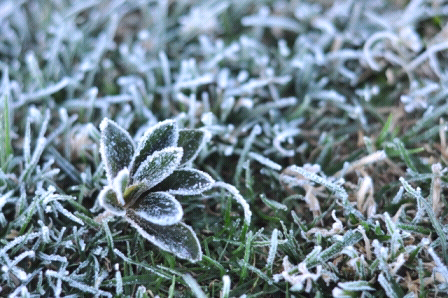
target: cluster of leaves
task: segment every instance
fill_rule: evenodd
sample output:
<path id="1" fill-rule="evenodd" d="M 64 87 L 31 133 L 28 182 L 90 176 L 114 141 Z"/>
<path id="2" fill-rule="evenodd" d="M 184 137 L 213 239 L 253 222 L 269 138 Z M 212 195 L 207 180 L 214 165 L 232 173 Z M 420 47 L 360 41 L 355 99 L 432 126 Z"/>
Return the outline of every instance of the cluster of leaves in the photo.
<path id="1" fill-rule="evenodd" d="M 206 135 L 203 131 L 196 129 L 185 129 L 179 131 L 175 122 L 171 120 L 163 121 L 146 131 L 136 148 L 130 135 L 113 121 L 105 118 L 101 124 L 101 141 L 100 150 L 106 169 L 108 184 L 99 195 L 99 202 L 110 213 L 117 216 L 122 216 L 136 228 L 139 233 L 154 244 L 165 250 L 172 252 L 177 256 L 192 261 L 201 260 L 202 254 L 199 241 L 191 228 L 180 221 L 183 215 L 182 207 L 173 195 L 197 195 L 211 188 L 214 181 L 209 175 L 203 172 L 186 167 L 197 155 L 204 143 Z"/>
<path id="2" fill-rule="evenodd" d="M 448 294 L 446 197 L 448 153 L 446 138 L 447 31 L 448 5 L 438 0 L 384 1 L 254 1 L 161 1 L 151 0 L 129 1 L 26 1 L 0 0 L 0 132 L 0 295 L 14 297 L 88 295 L 99 296 L 164 297 L 299 296 L 428 297 Z M 209 131 L 211 141 L 204 145 L 204 141 Z M 229 194 L 239 203 L 235 208 Z"/>

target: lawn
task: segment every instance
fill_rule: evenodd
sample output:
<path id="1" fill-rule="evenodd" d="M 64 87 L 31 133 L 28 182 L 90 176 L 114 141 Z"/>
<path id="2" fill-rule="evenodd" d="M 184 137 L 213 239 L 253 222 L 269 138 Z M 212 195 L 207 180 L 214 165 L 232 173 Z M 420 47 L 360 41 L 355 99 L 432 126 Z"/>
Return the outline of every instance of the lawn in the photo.
<path id="1" fill-rule="evenodd" d="M 448 161 L 447 131 L 448 97 L 448 2 L 437 0 L 302 1 L 98 0 L 1 0 L 0 11 L 0 297 L 408 297 L 445 297 L 448 293 L 447 213 Z"/>

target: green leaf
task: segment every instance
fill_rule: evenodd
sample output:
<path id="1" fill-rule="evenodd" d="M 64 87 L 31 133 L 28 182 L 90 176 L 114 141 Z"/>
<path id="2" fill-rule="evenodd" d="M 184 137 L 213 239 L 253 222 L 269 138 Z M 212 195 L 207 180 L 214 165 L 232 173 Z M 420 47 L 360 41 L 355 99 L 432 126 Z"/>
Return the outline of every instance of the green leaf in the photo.
<path id="1" fill-rule="evenodd" d="M 119 216 L 123 216 L 125 215 L 125 211 L 124 207 L 119 204 L 116 193 L 115 192 L 112 187 L 108 186 L 107 186 L 103 188 L 98 197 L 100 205 L 102 206 L 113 214 Z"/>
<path id="2" fill-rule="evenodd" d="M 128 209 L 126 213 L 126 220 L 145 238 L 163 250 L 170 252 L 180 258 L 189 260 L 192 262 L 200 261 L 202 257 L 202 253 L 199 242 L 196 235 L 190 227 L 181 222 L 173 225 L 163 226 L 153 224 L 135 214 L 135 213 L 132 209 Z"/>
<path id="3" fill-rule="evenodd" d="M 183 148 L 184 152 L 181 162 L 182 165 L 190 161 L 195 159 L 205 143 L 205 139 L 206 134 L 204 131 L 196 129 L 183 129 L 179 131 L 179 139 L 177 145 Z"/>
<path id="4" fill-rule="evenodd" d="M 104 118 L 100 125 L 101 134 L 100 149 L 100 153 L 106 168 L 106 172 L 109 183 L 112 183 L 113 179 L 121 169 L 128 167 L 134 153 L 134 146 L 133 141 L 129 133 L 112 121 L 106 118 Z"/>
<path id="5" fill-rule="evenodd" d="M 183 213 L 182 207 L 175 197 L 167 193 L 161 192 L 149 192 L 148 194 L 143 196 L 136 201 L 130 208 L 134 210 L 135 214 L 148 221 L 154 224 L 161 225 L 172 225 L 179 222 L 182 219 Z"/>
<path id="6" fill-rule="evenodd" d="M 173 172 L 178 166 L 182 158 L 183 149 L 179 147 L 170 147 L 159 151 L 154 152 L 152 155 L 148 156 L 146 160 L 142 162 L 136 171 L 133 177 L 133 180 L 139 182 L 144 181 L 149 188 L 154 186 L 173 173 Z"/>
<path id="7" fill-rule="evenodd" d="M 134 159 L 133 159 L 130 173 L 133 175 L 143 161 L 149 156 L 156 152 L 168 147 L 176 147 L 179 135 L 177 124 L 174 120 L 165 120 L 148 129 L 143 136 L 138 145 Z"/>
<path id="8" fill-rule="evenodd" d="M 265 194 L 260 194 L 260 198 L 264 204 L 268 206 L 270 208 L 276 211 L 280 210 L 287 211 L 287 206 L 283 204 L 267 198 Z"/>
<path id="9" fill-rule="evenodd" d="M 172 194 L 181 195 L 192 195 L 199 194 L 211 188 L 214 182 L 213 178 L 208 174 L 198 170 L 194 169 L 185 169 L 183 170 L 176 170 L 169 176 L 160 183 L 155 187 L 157 190 L 166 191 Z"/>

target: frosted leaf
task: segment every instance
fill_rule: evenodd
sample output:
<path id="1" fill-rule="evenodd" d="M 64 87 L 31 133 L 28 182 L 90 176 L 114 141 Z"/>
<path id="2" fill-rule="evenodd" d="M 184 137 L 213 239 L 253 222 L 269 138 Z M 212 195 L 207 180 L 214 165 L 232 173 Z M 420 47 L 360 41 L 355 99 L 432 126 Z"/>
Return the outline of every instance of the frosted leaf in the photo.
<path id="1" fill-rule="evenodd" d="M 282 169 L 282 166 L 276 163 L 262 155 L 254 152 L 249 152 L 248 155 L 250 158 L 254 159 L 260 163 L 274 170 L 279 171 Z"/>
<path id="2" fill-rule="evenodd" d="M 115 215 L 119 216 L 123 216 L 125 215 L 125 211 L 123 207 L 119 204 L 116 193 L 115 192 L 110 186 L 106 186 L 108 187 L 103 188 L 98 197 L 100 205 L 101 205 L 106 209 Z"/>
<path id="3" fill-rule="evenodd" d="M 157 190 L 167 191 L 172 194 L 183 195 L 192 195 L 199 194 L 211 188 L 214 182 L 212 177 L 206 173 L 195 169 L 186 169 L 182 170 L 176 170 L 169 176 L 158 185 L 156 186 Z"/>
<path id="4" fill-rule="evenodd" d="M 11 190 L 5 194 L 2 194 L 0 197 L 0 210 L 2 209 L 4 205 L 8 202 L 9 198 L 14 194 L 14 190 Z"/>
<path id="5" fill-rule="evenodd" d="M 130 207 L 134 210 L 135 214 L 150 222 L 154 224 L 161 225 L 172 225 L 179 222 L 183 216 L 183 212 L 182 207 L 178 201 L 171 195 L 167 193 L 161 192 L 150 192 L 145 196 L 138 199 L 136 203 Z"/>
<path id="6" fill-rule="evenodd" d="M 271 236 L 271 240 L 270 247 L 268 255 L 266 262 L 266 268 L 267 268 L 271 271 L 272 271 L 272 267 L 274 262 L 275 256 L 277 252 L 278 242 L 278 230 L 276 229 L 274 229 Z"/>
<path id="7" fill-rule="evenodd" d="M 375 289 L 370 285 L 368 281 L 360 280 L 359 281 L 345 282 L 340 282 L 339 281 L 338 286 L 344 290 L 349 291 L 374 291 Z"/>
<path id="8" fill-rule="evenodd" d="M 202 290 L 200 286 L 196 280 L 189 274 L 184 274 L 182 277 L 186 283 L 190 288 L 195 297 L 200 298 L 207 298 L 207 296 Z"/>
<path id="9" fill-rule="evenodd" d="M 178 257 L 183 259 L 187 259 L 193 262 L 198 261 L 202 259 L 202 253 L 199 242 L 196 235 L 190 227 L 181 222 L 173 225 L 165 226 L 161 226 L 153 224 L 136 215 L 132 209 L 128 209 L 126 213 L 126 220 L 145 238 L 160 248 L 174 254 Z"/>
<path id="10" fill-rule="evenodd" d="M 222 278 L 223 283 L 222 292 L 222 297 L 225 298 L 231 297 L 229 295 L 230 291 L 231 281 L 229 276 L 228 275 L 224 275 Z"/>
<path id="11" fill-rule="evenodd" d="M 66 274 L 49 269 L 45 271 L 45 275 L 47 278 L 50 277 L 54 278 L 59 279 L 67 283 L 71 288 L 75 288 L 80 290 L 84 293 L 87 293 L 98 296 L 100 295 L 112 298 L 112 294 L 96 288 L 72 278 L 72 277 L 68 275 L 68 271 L 66 272 L 67 274 Z"/>
<path id="12" fill-rule="evenodd" d="M 148 156 L 146 160 L 142 162 L 136 171 L 133 177 L 133 180 L 139 182 L 144 181 L 149 188 L 150 188 L 156 185 L 171 174 L 176 169 L 180 162 L 182 158 L 183 154 L 183 149 L 179 147 L 170 147 L 159 151 L 154 152 L 152 155 Z"/>
<path id="13" fill-rule="evenodd" d="M 179 135 L 178 146 L 183 148 L 184 152 L 181 162 L 182 165 L 190 161 L 195 159 L 205 143 L 206 137 L 205 139 L 206 134 L 204 131 L 196 129 L 183 129 L 179 131 Z"/>
<path id="14" fill-rule="evenodd" d="M 124 169 L 120 171 L 114 179 L 113 182 L 113 186 L 117 196 L 117 200 L 121 205 L 125 204 L 123 196 L 123 192 L 124 193 L 129 180 L 129 171 L 126 167 Z"/>
<path id="15" fill-rule="evenodd" d="M 84 222 L 72 213 L 66 209 L 57 201 L 53 202 L 53 205 L 57 211 L 61 213 L 68 218 L 73 221 L 79 224 L 80 225 L 84 225 Z"/>
<path id="16" fill-rule="evenodd" d="M 128 166 L 134 153 L 134 145 L 131 137 L 127 131 L 126 131 L 114 122 L 106 118 L 104 118 L 100 125 L 101 134 L 100 151 L 101 156 L 105 165 L 107 177 L 111 184 L 113 179 L 117 174 L 118 172 Z"/>
<path id="17" fill-rule="evenodd" d="M 143 161 L 149 156 L 155 152 L 163 149 L 169 147 L 175 147 L 177 143 L 179 135 L 177 125 L 174 120 L 165 120 L 148 129 L 144 134 L 138 145 L 134 159 L 133 159 L 130 173 L 133 175 Z"/>
<path id="18" fill-rule="evenodd" d="M 214 183 L 213 187 L 223 188 L 230 192 L 233 196 L 233 197 L 242 207 L 244 211 L 244 221 L 247 226 L 251 225 L 250 224 L 252 212 L 251 211 L 249 205 L 246 200 L 242 197 L 237 188 L 227 183 L 219 181 L 219 182 Z"/>

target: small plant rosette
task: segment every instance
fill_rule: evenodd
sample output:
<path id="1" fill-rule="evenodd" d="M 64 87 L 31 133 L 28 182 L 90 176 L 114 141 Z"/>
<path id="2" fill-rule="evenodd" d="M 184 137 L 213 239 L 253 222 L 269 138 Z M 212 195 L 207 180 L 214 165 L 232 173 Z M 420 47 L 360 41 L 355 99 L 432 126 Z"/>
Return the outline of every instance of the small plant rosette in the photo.
<path id="1" fill-rule="evenodd" d="M 207 132 L 199 129 L 178 129 L 177 123 L 173 120 L 167 120 L 160 122 L 147 130 L 136 145 L 128 132 L 113 121 L 106 118 L 100 124 L 101 135 L 100 152 L 105 167 L 108 184 L 103 188 L 99 195 L 99 203 L 111 214 L 124 217 L 142 236 L 163 250 L 170 252 L 180 258 L 195 262 L 201 260 L 202 253 L 199 241 L 191 227 L 182 222 L 183 210 L 181 205 L 175 196 L 180 195 L 197 195 L 211 188 L 215 181 L 206 173 L 190 167 L 191 161 L 196 157 L 208 138 Z"/>

